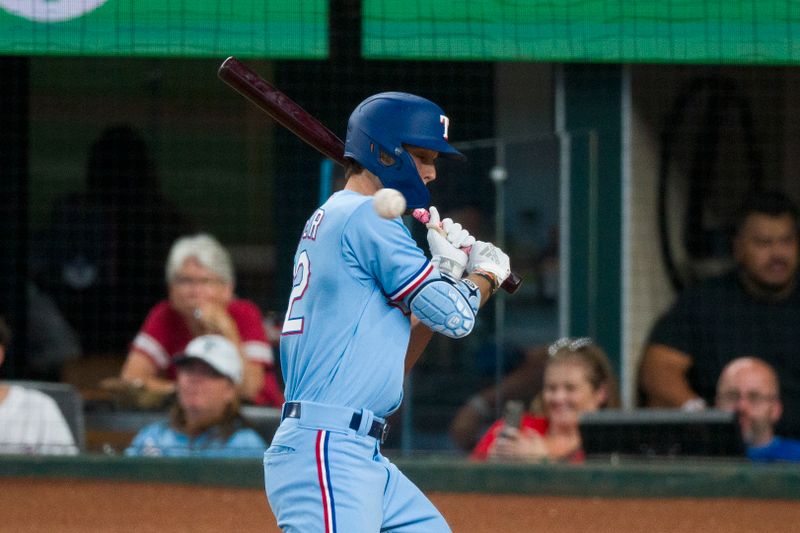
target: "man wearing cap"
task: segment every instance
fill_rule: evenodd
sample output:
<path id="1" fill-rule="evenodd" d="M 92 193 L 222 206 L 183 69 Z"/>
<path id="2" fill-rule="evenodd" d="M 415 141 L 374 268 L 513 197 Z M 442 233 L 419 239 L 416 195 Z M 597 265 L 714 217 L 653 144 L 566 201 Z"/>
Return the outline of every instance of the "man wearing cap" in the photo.
<path id="1" fill-rule="evenodd" d="M 181 355 L 175 360 L 177 401 L 171 412 L 169 421 L 157 422 L 143 428 L 134 438 L 131 444 L 125 451 L 126 455 L 143 456 L 204 456 L 227 457 L 260 457 L 267 445 L 254 429 L 247 427 L 240 414 L 237 387 L 241 384 L 243 371 L 241 358 L 234 344 L 221 335 L 203 335 L 192 340 Z"/>

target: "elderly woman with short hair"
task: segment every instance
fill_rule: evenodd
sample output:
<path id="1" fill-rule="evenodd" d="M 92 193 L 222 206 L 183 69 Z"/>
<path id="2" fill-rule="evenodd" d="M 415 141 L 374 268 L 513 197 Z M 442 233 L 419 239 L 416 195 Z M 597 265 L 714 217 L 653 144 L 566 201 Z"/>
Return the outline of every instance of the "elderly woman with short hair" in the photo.
<path id="1" fill-rule="evenodd" d="M 224 336 L 236 346 L 243 363 L 243 379 L 238 388 L 241 399 L 253 404 L 279 406 L 284 399 L 276 378 L 272 348 L 268 342 L 261 312 L 253 302 L 236 298 L 234 293 L 235 281 L 232 262 L 229 253 L 216 239 L 206 233 L 179 238 L 173 245 L 166 262 L 166 278 L 169 298 L 160 302 L 152 308 L 135 338 L 122 370 L 121 378 L 129 386 L 167 396 L 175 391 L 175 370 L 174 359 L 194 337 L 206 334 L 218 334 Z"/>

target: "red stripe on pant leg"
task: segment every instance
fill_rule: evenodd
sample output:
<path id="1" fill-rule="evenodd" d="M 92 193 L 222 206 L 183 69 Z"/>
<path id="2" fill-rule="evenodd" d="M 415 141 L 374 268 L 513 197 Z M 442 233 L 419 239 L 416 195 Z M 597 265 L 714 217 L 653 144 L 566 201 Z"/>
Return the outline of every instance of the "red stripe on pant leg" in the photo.
<path id="1" fill-rule="evenodd" d="M 325 459 L 322 454 L 322 441 L 324 437 L 324 431 L 320 430 L 317 434 L 316 443 L 316 459 L 318 476 L 318 480 L 321 492 L 325 527 L 325 533 L 331 533 L 329 516 L 329 505 L 328 496 L 325 485 L 325 481 L 326 477 L 325 472 Z"/>

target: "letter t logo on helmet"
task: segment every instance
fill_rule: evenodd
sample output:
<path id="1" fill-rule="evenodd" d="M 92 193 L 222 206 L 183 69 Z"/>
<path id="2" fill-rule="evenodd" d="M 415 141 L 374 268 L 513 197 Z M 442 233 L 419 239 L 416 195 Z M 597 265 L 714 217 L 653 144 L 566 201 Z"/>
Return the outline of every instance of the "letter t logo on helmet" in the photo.
<path id="1" fill-rule="evenodd" d="M 440 157 L 461 160 L 466 158 L 447 142 L 449 131 L 449 119 L 438 105 L 422 97 L 402 92 L 385 92 L 368 97 L 355 108 L 348 121 L 344 155 L 353 159 L 379 178 L 384 187 L 389 187 L 399 190 L 405 197 L 409 208 L 429 207 L 430 203 L 430 194 L 418 173 L 413 159 L 402 145 L 414 146 L 437 151 Z M 381 158 L 381 151 L 390 156 Z"/>
<path id="2" fill-rule="evenodd" d="M 448 117 L 444 115 L 440 115 L 440 123 L 444 125 L 443 138 L 448 141 L 448 137 L 449 123 L 450 121 Z"/>

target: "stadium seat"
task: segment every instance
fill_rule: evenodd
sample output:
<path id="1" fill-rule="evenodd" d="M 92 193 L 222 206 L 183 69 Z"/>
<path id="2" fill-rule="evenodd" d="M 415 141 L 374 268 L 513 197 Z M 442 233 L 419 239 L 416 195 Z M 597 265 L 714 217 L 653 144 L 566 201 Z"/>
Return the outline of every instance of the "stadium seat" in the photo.
<path id="1" fill-rule="evenodd" d="M 76 445 L 81 453 L 85 452 L 86 443 L 83 399 L 77 388 L 70 384 L 64 383 L 24 380 L 13 380 L 6 383 L 40 391 L 48 395 L 56 402 L 72 432 Z"/>

